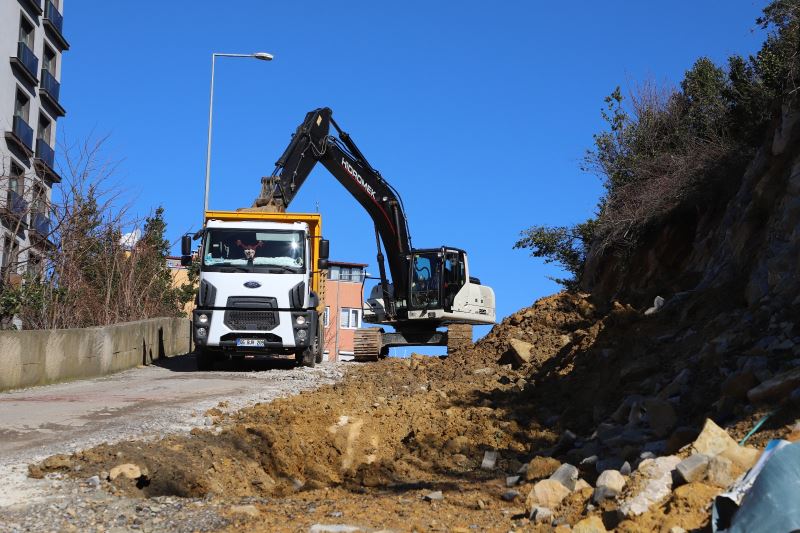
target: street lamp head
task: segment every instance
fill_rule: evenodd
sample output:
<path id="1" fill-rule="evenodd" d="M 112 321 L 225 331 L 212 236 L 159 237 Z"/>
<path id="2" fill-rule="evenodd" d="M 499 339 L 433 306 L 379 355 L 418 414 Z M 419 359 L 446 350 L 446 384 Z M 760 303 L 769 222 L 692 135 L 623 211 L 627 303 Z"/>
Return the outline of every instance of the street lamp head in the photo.
<path id="1" fill-rule="evenodd" d="M 257 52 L 259 53 L 255 53 L 251 56 L 257 59 L 265 61 L 269 61 L 273 59 L 273 55 L 269 53 L 263 52 Z"/>

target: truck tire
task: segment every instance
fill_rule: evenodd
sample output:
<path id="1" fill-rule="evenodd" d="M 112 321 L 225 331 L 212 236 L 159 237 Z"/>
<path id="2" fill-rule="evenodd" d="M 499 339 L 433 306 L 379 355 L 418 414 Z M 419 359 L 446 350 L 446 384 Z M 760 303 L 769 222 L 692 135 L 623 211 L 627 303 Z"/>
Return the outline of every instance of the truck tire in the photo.
<path id="1" fill-rule="evenodd" d="M 214 369 L 214 358 L 213 354 L 210 350 L 204 349 L 196 349 L 196 363 L 198 371 L 210 371 Z"/>
<path id="2" fill-rule="evenodd" d="M 324 354 L 323 352 L 324 348 L 320 338 L 317 338 L 315 345 L 315 363 L 322 363 L 324 359 Z"/>
<path id="3" fill-rule="evenodd" d="M 313 347 L 310 347 L 296 352 L 295 356 L 296 366 L 302 366 L 311 368 L 315 366 L 316 360 L 316 355 L 315 351 Z"/>

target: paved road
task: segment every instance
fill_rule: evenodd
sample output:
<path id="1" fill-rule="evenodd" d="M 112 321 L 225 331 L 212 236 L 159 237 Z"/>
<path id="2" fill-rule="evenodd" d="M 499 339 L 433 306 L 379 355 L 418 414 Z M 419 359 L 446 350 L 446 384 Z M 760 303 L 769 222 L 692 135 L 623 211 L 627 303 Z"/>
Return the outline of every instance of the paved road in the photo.
<path id="1" fill-rule="evenodd" d="M 0 487 L 0 506 L 18 502 L 32 486 L 25 478 L 26 464 L 56 453 L 66 453 L 101 443 L 134 438 L 151 438 L 170 433 L 187 431 L 210 422 L 204 415 L 205 411 L 223 401 L 227 402 L 227 411 L 293 394 L 339 379 L 346 363 L 328 363 L 312 368 L 293 368 L 293 362 L 251 362 L 246 365 L 208 372 L 197 372 L 193 355 L 186 355 L 165 360 L 161 365 L 137 368 L 105 377 L 27 389 L 14 392 L 0 393 L 0 479 L 13 482 Z"/>

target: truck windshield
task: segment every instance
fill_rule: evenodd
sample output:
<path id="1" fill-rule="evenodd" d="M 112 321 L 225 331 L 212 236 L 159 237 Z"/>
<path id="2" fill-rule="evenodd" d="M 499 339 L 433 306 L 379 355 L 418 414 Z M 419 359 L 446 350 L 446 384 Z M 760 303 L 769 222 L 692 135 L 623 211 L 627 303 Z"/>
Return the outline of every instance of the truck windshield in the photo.
<path id="1" fill-rule="evenodd" d="M 232 266 L 238 271 L 276 272 L 305 273 L 305 244 L 304 233 L 300 231 L 280 230 L 216 229 L 209 229 L 205 237 L 203 253 L 203 266 L 205 270 L 226 270 Z"/>

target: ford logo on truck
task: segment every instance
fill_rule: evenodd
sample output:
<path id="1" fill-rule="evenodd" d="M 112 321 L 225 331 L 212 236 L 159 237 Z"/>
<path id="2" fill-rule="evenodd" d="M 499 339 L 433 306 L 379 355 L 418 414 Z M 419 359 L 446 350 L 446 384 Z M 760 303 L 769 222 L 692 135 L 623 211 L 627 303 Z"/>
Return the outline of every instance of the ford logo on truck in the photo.
<path id="1" fill-rule="evenodd" d="M 260 283 L 256 281 L 248 281 L 244 283 L 245 288 L 255 289 L 261 287 L 261 283 Z"/>

